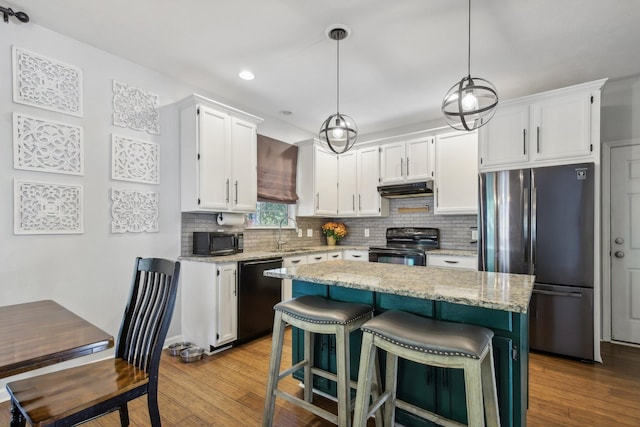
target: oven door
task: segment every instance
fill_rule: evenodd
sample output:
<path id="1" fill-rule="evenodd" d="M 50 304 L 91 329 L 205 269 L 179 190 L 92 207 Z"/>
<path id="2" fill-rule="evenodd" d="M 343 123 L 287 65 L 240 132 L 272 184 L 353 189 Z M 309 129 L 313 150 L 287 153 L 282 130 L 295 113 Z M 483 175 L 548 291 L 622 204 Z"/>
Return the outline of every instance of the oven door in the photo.
<path id="1" fill-rule="evenodd" d="M 369 253 L 369 261 L 372 262 L 388 263 L 412 266 L 426 266 L 426 255 L 424 251 L 418 250 L 399 249 L 379 248 L 370 248 Z"/>

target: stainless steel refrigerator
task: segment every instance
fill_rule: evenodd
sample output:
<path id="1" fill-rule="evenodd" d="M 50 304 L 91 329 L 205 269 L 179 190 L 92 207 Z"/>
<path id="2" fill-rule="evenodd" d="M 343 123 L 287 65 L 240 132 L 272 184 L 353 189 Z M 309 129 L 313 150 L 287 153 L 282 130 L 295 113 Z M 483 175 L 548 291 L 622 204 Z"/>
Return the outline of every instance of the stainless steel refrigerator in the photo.
<path id="1" fill-rule="evenodd" d="M 479 179 L 479 270 L 511 273 L 532 274 L 536 276 L 529 312 L 530 348 L 587 360 L 594 359 L 594 330 L 593 297 L 594 275 L 594 163 L 586 163 L 517 170 L 482 173 Z"/>

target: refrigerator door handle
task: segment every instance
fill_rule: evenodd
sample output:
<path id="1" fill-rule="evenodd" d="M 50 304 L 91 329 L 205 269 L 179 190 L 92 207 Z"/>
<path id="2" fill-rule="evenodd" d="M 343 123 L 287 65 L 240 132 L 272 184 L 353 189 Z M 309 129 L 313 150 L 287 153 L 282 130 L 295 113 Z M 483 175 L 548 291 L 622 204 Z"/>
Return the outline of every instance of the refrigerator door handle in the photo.
<path id="1" fill-rule="evenodd" d="M 542 290 L 534 289 L 533 292 L 535 294 L 547 295 L 552 296 L 561 296 L 577 298 L 582 298 L 582 293 L 580 292 L 564 292 L 554 291 Z"/>
<path id="2" fill-rule="evenodd" d="M 525 242 L 524 249 L 524 262 L 529 272 L 531 271 L 530 246 L 531 246 L 529 232 L 529 203 L 530 201 L 529 188 L 524 188 L 522 194 L 523 192 L 523 200 L 522 204 L 523 208 L 523 228 L 523 241 Z"/>
<path id="3" fill-rule="evenodd" d="M 535 275 L 536 267 L 536 253 L 537 249 L 536 245 L 537 223 L 537 190 L 534 185 L 533 178 L 534 175 L 532 174 L 531 202 L 531 234 L 530 239 L 531 245 L 530 249 L 531 251 L 531 264 L 530 273 Z"/>

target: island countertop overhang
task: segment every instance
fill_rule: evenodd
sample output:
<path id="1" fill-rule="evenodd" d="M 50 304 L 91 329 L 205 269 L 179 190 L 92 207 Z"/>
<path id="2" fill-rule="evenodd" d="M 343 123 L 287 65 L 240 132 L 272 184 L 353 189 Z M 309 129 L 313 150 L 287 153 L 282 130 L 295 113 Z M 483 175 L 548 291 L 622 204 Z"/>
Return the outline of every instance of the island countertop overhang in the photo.
<path id="1" fill-rule="evenodd" d="M 291 279 L 327 285 L 340 286 L 351 288 L 454 303 L 526 314 L 532 293 L 535 276 L 529 275 L 501 273 L 434 267 L 421 267 L 379 263 L 366 263 L 355 261 L 336 260 L 319 263 L 269 270 L 263 274 L 270 277 Z"/>

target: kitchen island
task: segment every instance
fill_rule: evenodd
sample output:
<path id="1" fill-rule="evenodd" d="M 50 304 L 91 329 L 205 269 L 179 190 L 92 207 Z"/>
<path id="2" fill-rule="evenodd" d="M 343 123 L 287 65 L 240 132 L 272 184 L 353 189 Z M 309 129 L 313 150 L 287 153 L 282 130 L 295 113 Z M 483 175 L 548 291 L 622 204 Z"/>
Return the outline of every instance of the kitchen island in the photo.
<path id="1" fill-rule="evenodd" d="M 293 279 L 293 296 L 316 295 L 341 301 L 365 303 L 375 306 L 376 314 L 392 308 L 431 318 L 480 325 L 494 330 L 493 346 L 501 421 L 502 426 L 525 426 L 528 395 L 528 320 L 527 309 L 533 288 L 534 276 L 461 270 L 436 267 L 416 267 L 379 263 L 365 263 L 349 261 L 330 261 L 322 263 L 270 270 L 264 274 L 273 277 Z M 399 364 L 398 397 L 463 423 L 467 421 L 463 374 L 461 370 L 429 367 L 401 360 Z M 316 336 L 316 365 L 335 372 L 335 346 L 333 336 Z M 352 379 L 357 378 L 361 340 L 361 333 L 352 335 L 350 356 Z M 398 409 L 396 420 L 406 426 L 428 426 L 432 424 Z M 293 330 L 293 363 L 303 359 L 302 332 Z M 335 385 L 323 378 L 315 378 L 313 387 L 325 393 L 335 394 Z"/>

